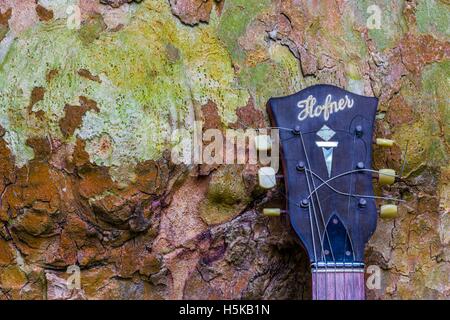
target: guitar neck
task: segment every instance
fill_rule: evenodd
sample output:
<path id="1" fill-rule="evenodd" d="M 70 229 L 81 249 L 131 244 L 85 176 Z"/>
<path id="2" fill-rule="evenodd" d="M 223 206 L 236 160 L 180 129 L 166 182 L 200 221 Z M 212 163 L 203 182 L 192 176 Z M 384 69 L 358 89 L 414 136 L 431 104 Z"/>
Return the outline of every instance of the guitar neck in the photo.
<path id="1" fill-rule="evenodd" d="M 324 269 L 316 269 L 312 268 L 312 282 L 313 300 L 365 300 L 364 275 L 364 269 L 336 269 L 332 268 Z"/>

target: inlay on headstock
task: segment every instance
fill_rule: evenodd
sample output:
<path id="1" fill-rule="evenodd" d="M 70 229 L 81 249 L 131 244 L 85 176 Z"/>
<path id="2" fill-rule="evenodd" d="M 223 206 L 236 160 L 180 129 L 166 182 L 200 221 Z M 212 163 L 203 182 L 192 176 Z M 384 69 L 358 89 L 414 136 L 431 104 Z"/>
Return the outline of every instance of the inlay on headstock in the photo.
<path id="1" fill-rule="evenodd" d="M 281 157 L 286 193 L 286 209 L 291 224 L 304 246 L 310 259 L 313 276 L 313 299 L 364 299 L 364 247 L 375 230 L 377 219 L 376 197 L 373 193 L 372 180 L 374 173 L 378 176 L 380 184 L 391 184 L 395 182 L 396 175 L 393 170 L 383 169 L 376 171 L 371 168 L 372 158 L 372 141 L 374 121 L 378 102 L 377 98 L 358 95 L 330 85 L 315 85 L 290 96 L 270 99 L 267 105 L 269 115 L 273 127 L 279 129 Z M 260 184 L 267 189 L 275 186 L 275 171 L 270 168 L 260 168 Z M 391 203 L 381 207 L 380 213 L 382 217 L 391 218 L 396 217 L 397 207 Z M 263 213 L 274 217 L 282 214 L 284 210 L 266 208 Z M 257 147 L 263 148 L 269 144 L 264 136 L 256 139 Z M 394 141 L 386 139 L 377 139 L 377 144 L 390 147 Z"/>

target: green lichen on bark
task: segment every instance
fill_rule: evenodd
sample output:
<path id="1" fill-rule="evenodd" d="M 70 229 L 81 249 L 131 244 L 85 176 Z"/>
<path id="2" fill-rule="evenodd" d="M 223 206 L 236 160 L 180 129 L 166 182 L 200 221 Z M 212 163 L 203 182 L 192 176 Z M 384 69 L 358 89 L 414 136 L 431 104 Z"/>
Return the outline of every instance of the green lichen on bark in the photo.
<path id="1" fill-rule="evenodd" d="M 64 104 L 77 104 L 81 95 L 97 101 L 100 112 L 89 111 L 84 117 L 82 126 L 74 133 L 87 141 L 87 148 L 93 162 L 103 165 L 119 166 L 160 157 L 163 149 L 169 146 L 168 138 L 174 128 L 183 127 L 189 128 L 193 120 L 193 109 L 195 104 L 204 104 L 209 100 L 216 102 L 223 123 L 235 122 L 235 110 L 247 103 L 249 97 L 247 91 L 236 86 L 230 58 L 215 35 L 214 23 L 193 29 L 182 24 L 172 15 L 168 4 L 163 0 L 146 1 L 137 11 L 132 23 L 116 33 L 105 32 L 100 18 L 96 18 L 79 30 L 68 28 L 63 20 L 38 25 L 23 34 L 14 42 L 1 66 L 0 79 L 1 90 L 0 109 L 5 116 L 0 118 L 1 124 L 8 132 L 6 140 L 15 154 L 17 165 L 22 166 L 34 156 L 25 143 L 27 138 L 33 136 L 50 136 L 63 139 L 57 121 L 63 117 Z M 33 105 L 31 112 L 26 111 L 34 87 L 45 88 L 44 98 Z M 111 152 L 100 152 L 98 140 L 107 135 L 111 142 Z M 101 79 L 101 83 L 80 77 L 78 72 L 82 68 Z M 169 44 L 180 51 L 180 59 L 174 61 L 166 48 Z M 58 74 L 48 84 L 46 77 L 50 70 L 57 70 Z M 41 110 L 45 116 L 45 121 L 35 116 Z M 67 140 L 74 140 L 74 135 Z"/>
<path id="2" fill-rule="evenodd" d="M 220 22 L 218 26 L 218 37 L 225 45 L 232 57 L 233 61 L 240 61 L 245 59 L 245 54 L 239 46 L 238 43 L 238 38 L 244 34 L 248 26 L 257 15 L 265 9 L 267 9 L 271 2 L 270 0 L 236 0 L 234 1 L 225 1 L 223 12 L 220 18 Z"/>
<path id="3" fill-rule="evenodd" d="M 399 145 L 405 148 L 408 142 L 407 163 L 405 170 L 405 174 L 418 170 L 423 166 L 442 166 L 449 162 L 448 148 L 448 144 L 450 133 L 450 115 L 448 107 L 448 93 L 450 89 L 448 79 L 448 75 L 450 71 L 450 65 L 447 60 L 446 62 L 436 63 L 425 68 L 422 75 L 421 86 L 420 92 L 413 87 L 405 85 L 400 91 L 417 116 L 415 122 L 404 124 L 395 128 L 394 137 Z"/>
<path id="4" fill-rule="evenodd" d="M 267 50 L 267 60 L 257 64 L 243 67 L 239 74 L 239 81 L 249 89 L 255 99 L 256 105 L 260 108 L 264 108 L 266 103 L 270 97 L 284 96 L 298 91 L 306 84 L 301 75 L 299 61 L 292 54 L 287 47 L 282 46 L 278 44 L 274 44 Z M 260 83 L 265 83 L 269 85 L 260 86 Z"/>
<path id="5" fill-rule="evenodd" d="M 393 47 L 396 42 L 400 39 L 402 35 L 406 30 L 406 24 L 404 19 L 403 12 L 405 1 L 375 0 L 376 1 L 368 0 L 352 0 L 352 7 L 356 9 L 355 14 L 358 18 L 360 26 L 361 25 L 368 28 L 368 34 L 370 38 L 374 40 L 378 48 L 382 50 Z M 375 12 L 380 12 L 380 28 L 372 27 L 369 28 L 368 21 L 374 16 Z M 374 8 L 379 11 L 370 10 L 370 7 Z"/>
<path id="6" fill-rule="evenodd" d="M 226 1 L 217 28 L 217 33 L 219 38 L 225 45 L 232 58 L 240 85 L 248 89 L 255 101 L 257 107 L 262 108 L 270 97 L 285 95 L 300 90 L 303 79 L 301 75 L 299 61 L 286 47 L 269 39 L 269 35 L 259 24 L 258 18 L 271 10 L 271 1 L 243 1 Z M 254 48 L 245 50 L 240 43 L 248 44 Z M 251 33 L 255 28 L 263 32 L 257 33 Z M 260 83 L 270 83 L 271 85 L 260 86 Z"/>
<path id="7" fill-rule="evenodd" d="M 420 33 L 431 33 L 445 37 L 449 38 L 450 34 L 450 4 L 445 2 L 441 0 L 430 0 L 426 1 L 419 1 L 417 5 L 416 12 L 415 17 L 416 15 L 417 27 Z"/>

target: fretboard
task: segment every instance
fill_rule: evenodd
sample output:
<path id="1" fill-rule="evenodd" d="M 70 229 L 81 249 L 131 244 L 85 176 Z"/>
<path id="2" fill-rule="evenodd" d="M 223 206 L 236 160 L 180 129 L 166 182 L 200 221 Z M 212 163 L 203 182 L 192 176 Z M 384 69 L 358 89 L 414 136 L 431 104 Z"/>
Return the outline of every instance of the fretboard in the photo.
<path id="1" fill-rule="evenodd" d="M 327 270 L 323 269 L 317 270 L 313 268 L 312 271 L 312 282 L 313 300 L 365 300 L 364 277 L 364 269 L 336 269 L 328 268 Z"/>

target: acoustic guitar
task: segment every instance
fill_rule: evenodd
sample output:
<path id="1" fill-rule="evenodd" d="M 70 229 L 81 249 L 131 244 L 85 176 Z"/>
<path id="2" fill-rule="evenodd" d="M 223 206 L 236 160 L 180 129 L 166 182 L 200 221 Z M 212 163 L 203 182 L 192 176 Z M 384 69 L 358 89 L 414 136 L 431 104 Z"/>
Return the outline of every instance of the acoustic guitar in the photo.
<path id="1" fill-rule="evenodd" d="M 393 184 L 397 178 L 395 171 L 390 169 L 372 170 L 372 143 L 384 146 L 392 146 L 394 141 L 387 139 L 377 139 L 373 141 L 373 130 L 378 101 L 376 97 L 368 97 L 355 94 L 331 85 L 316 85 L 289 96 L 270 99 L 266 105 L 273 129 L 279 130 L 280 153 L 284 182 L 286 201 L 286 211 L 279 208 L 264 208 L 263 213 L 268 216 L 279 216 L 286 213 L 293 228 L 304 246 L 311 263 L 313 300 L 361 300 L 365 298 L 364 259 L 365 245 L 375 230 L 378 213 L 383 218 L 395 218 L 397 214 L 397 206 L 391 203 L 397 200 L 374 195 L 372 181 L 375 176 L 381 185 Z M 272 167 L 259 168 L 259 184 L 266 188 L 276 187 L 276 179 L 280 177 Z M 270 136 L 256 136 L 256 145 L 259 150 L 270 150 Z M 377 211 L 376 199 L 384 200 L 385 204 Z"/>

